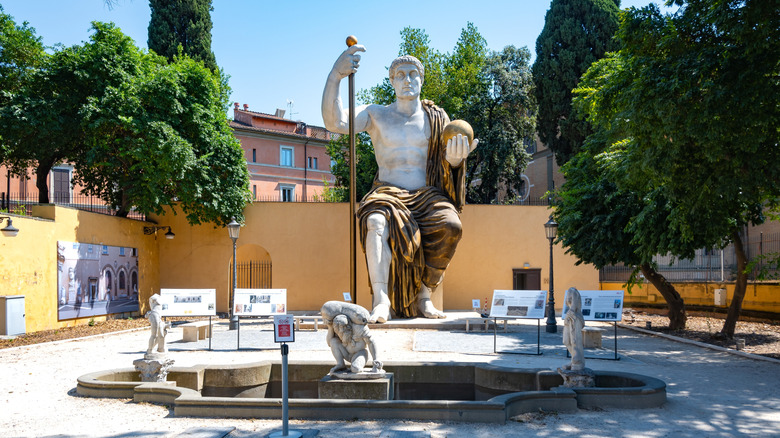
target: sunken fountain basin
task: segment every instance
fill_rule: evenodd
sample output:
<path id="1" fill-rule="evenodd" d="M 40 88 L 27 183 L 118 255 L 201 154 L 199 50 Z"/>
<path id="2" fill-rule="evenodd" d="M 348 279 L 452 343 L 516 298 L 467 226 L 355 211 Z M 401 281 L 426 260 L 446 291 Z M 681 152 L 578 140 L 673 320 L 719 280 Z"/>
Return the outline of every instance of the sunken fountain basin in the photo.
<path id="1" fill-rule="evenodd" d="M 586 408 L 650 408 L 660 406 L 666 402 L 666 384 L 659 379 L 631 373 L 596 371 L 595 388 L 562 388 L 563 379 L 557 372 L 547 369 L 516 369 L 480 363 L 420 362 L 393 362 L 385 364 L 384 369 L 393 375 L 393 400 L 318 399 L 318 383 L 330 370 L 333 363 L 291 362 L 288 367 L 289 414 L 290 418 L 337 420 L 370 419 L 399 419 L 501 423 L 519 414 L 541 410 L 563 412 Z M 239 365 L 178 367 L 170 368 L 167 383 L 144 383 L 134 368 L 115 369 L 87 374 L 78 378 L 77 393 L 83 396 L 105 398 L 131 398 L 136 402 L 147 402 L 172 406 L 175 416 L 249 418 L 282 418 L 281 365 L 271 360 Z"/>

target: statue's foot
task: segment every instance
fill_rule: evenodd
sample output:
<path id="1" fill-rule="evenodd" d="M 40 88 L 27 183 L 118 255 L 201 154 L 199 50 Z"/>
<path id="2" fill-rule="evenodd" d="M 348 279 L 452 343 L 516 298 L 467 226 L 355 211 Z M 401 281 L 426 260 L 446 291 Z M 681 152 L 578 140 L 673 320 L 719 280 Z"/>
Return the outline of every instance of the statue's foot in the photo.
<path id="1" fill-rule="evenodd" d="M 390 309 L 388 304 L 381 303 L 376 305 L 373 310 L 368 321 L 370 323 L 384 323 L 390 319 Z"/>
<path id="2" fill-rule="evenodd" d="M 435 308 L 430 298 L 424 298 L 419 300 L 418 301 L 418 308 L 425 318 L 438 319 L 446 318 L 445 314 Z"/>

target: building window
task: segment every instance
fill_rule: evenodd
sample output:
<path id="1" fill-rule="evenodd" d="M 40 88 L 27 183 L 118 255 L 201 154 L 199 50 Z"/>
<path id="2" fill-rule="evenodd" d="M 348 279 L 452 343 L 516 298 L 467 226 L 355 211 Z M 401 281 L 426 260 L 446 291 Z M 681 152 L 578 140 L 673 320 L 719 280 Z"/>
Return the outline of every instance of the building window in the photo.
<path id="1" fill-rule="evenodd" d="M 293 202 L 295 194 L 294 189 L 295 185 L 280 185 L 280 193 L 282 202 Z"/>
<path id="2" fill-rule="evenodd" d="M 293 152 L 293 148 L 291 147 L 280 146 L 280 166 L 293 167 L 294 157 Z"/>
<path id="3" fill-rule="evenodd" d="M 308 157 L 308 167 L 311 169 L 318 169 L 318 158 L 316 157 Z"/>
<path id="4" fill-rule="evenodd" d="M 125 249 L 124 247 L 120 247 L 119 250 L 119 255 L 121 256 L 125 256 Z"/>
<path id="5" fill-rule="evenodd" d="M 253 148 L 252 151 L 252 162 L 255 163 L 256 163 L 256 149 Z"/>
<path id="6" fill-rule="evenodd" d="M 107 245 L 103 245 L 102 248 L 102 254 L 104 255 L 108 255 L 108 247 Z"/>
<path id="7" fill-rule="evenodd" d="M 126 279 L 124 271 L 120 271 L 119 273 L 118 280 L 118 287 L 120 292 L 126 292 Z M 127 293 L 123 293 L 124 296 Z"/>
<path id="8" fill-rule="evenodd" d="M 257 200 L 257 186 L 255 185 L 254 184 L 252 188 L 253 194 L 253 200 Z"/>

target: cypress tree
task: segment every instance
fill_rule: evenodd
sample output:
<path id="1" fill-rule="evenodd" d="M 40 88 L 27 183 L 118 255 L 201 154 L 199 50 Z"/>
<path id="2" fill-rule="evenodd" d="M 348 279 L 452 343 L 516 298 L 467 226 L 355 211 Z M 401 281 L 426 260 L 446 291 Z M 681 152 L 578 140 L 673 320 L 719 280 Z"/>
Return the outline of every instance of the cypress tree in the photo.
<path id="1" fill-rule="evenodd" d="M 214 55 L 211 49 L 211 37 L 212 23 L 210 13 L 213 9 L 211 0 L 150 0 L 151 18 L 148 29 L 148 47 L 159 55 L 166 57 L 170 62 L 178 52 L 178 46 L 181 45 L 184 53 L 196 60 L 204 62 L 205 66 L 211 70 L 216 72 L 217 66 Z"/>
<path id="2" fill-rule="evenodd" d="M 555 154 L 558 164 L 563 164 L 576 153 L 591 130 L 586 121 L 577 119 L 571 113 L 572 90 L 576 87 L 581 76 L 593 62 L 603 57 L 606 52 L 617 50 L 617 44 L 612 38 L 618 28 L 619 8 L 620 0 L 553 0 L 546 14 L 544 27 L 536 42 L 536 59 L 532 69 L 538 106 L 537 132 L 541 141 L 550 147 Z"/>

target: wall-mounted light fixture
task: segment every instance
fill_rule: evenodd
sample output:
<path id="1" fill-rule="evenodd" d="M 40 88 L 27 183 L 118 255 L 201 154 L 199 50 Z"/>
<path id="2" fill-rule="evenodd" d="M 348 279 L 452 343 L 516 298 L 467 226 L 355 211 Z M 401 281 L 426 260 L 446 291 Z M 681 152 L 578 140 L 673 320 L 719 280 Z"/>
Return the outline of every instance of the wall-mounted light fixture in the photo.
<path id="1" fill-rule="evenodd" d="M 155 239 L 158 230 L 168 229 L 168 231 L 164 234 L 165 238 L 169 240 L 174 239 L 175 235 L 171 230 L 171 226 L 153 226 L 149 227 L 144 227 L 144 235 L 155 235 Z"/>
<path id="2" fill-rule="evenodd" d="M 0 219 L 1 224 L 3 220 L 7 219 L 7 224 L 4 228 L 0 229 L 0 231 L 6 236 L 11 237 L 15 237 L 20 230 L 13 226 L 12 222 L 12 218 L 7 216 L 2 216 Z"/>

